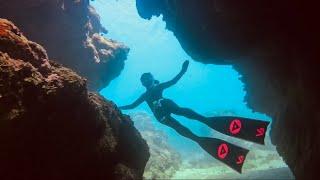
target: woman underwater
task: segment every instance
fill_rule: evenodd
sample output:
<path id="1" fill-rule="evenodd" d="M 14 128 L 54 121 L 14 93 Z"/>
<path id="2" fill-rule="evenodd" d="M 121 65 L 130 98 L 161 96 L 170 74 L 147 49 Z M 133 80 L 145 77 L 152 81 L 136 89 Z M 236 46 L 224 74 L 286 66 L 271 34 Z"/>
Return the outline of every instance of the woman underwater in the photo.
<path id="1" fill-rule="evenodd" d="M 180 78 L 184 75 L 187 70 L 189 63 L 188 59 L 183 63 L 181 71 L 171 80 L 160 84 L 158 80 L 155 80 L 151 73 L 143 73 L 140 79 L 142 84 L 147 90 L 135 101 L 129 105 L 118 107 L 122 110 L 133 109 L 143 102 L 146 101 L 156 118 L 159 122 L 176 130 L 179 134 L 196 142 L 205 150 L 214 157 L 225 163 L 237 171 L 240 172 L 248 150 L 216 138 L 200 137 L 191 132 L 188 128 L 185 127 L 170 115 L 174 114 L 197 120 L 222 133 L 235 137 L 261 144 L 264 144 L 265 131 L 268 125 L 268 122 L 238 117 L 225 116 L 221 117 L 205 117 L 188 108 L 180 107 L 173 101 L 162 96 L 163 91 L 177 83 Z"/>

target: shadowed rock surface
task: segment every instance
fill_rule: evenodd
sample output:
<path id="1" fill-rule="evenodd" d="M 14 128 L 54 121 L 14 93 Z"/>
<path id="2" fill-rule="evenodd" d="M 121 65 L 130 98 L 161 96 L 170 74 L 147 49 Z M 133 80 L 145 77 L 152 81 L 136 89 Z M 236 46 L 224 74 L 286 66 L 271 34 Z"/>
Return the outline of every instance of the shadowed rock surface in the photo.
<path id="1" fill-rule="evenodd" d="M 41 44 L 47 51 L 50 58 L 73 70 L 88 80 L 88 88 L 92 90 L 100 90 L 106 86 L 113 79 L 119 75 L 124 66 L 124 62 L 127 56 L 129 48 L 118 42 L 103 37 L 98 33 L 108 33 L 100 23 L 100 19 L 94 8 L 90 6 L 88 0 L 25 0 L 12 0 L 8 1 L 4 0 L 0 0 L 0 18 L 5 18 L 14 22 L 28 38 Z"/>
<path id="2" fill-rule="evenodd" d="M 134 128 L 133 123 L 128 116 L 123 115 L 114 104 L 95 93 L 87 92 L 85 79 L 81 77 L 71 70 L 49 60 L 45 50 L 39 45 L 26 39 L 17 27 L 5 19 L 0 19 L 0 155 L 0 179 L 6 180 L 19 179 L 47 180 L 70 179 L 133 179 L 142 178 L 145 166 L 149 157 L 148 147 L 138 131 Z"/>
<path id="3" fill-rule="evenodd" d="M 320 159 L 319 153 L 320 149 L 320 117 L 319 110 L 320 90 L 317 84 L 320 79 L 318 73 L 319 59 L 318 30 L 317 23 L 318 19 L 316 6 L 312 3 L 303 3 L 299 1 L 285 1 L 265 0 L 261 1 L 247 0 L 243 1 L 231 0 L 227 1 L 219 0 L 152 0 L 137 0 L 137 8 L 141 17 L 148 19 L 153 15 L 162 15 L 168 29 L 172 31 L 188 54 L 196 60 L 204 63 L 223 64 L 232 64 L 237 71 L 243 75 L 242 80 L 246 85 L 245 89 L 247 93 L 246 100 L 251 108 L 257 111 L 267 113 L 273 120 L 271 134 L 273 143 L 277 146 L 277 150 L 291 169 L 297 179 L 311 179 L 317 176 L 317 166 Z"/>

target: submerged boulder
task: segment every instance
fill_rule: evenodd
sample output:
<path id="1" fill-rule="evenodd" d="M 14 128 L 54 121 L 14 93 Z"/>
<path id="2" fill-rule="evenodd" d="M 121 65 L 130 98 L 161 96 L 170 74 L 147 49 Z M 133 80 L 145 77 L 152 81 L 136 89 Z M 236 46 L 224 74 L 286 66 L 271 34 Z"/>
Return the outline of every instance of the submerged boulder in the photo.
<path id="1" fill-rule="evenodd" d="M 121 113 L 114 104 L 95 93 L 88 92 L 86 86 L 86 80 L 71 70 L 48 59 L 46 52 L 41 46 L 27 39 L 14 24 L 4 19 L 0 19 L 0 179 L 42 179 L 106 179 L 110 178 L 129 179 L 136 179 L 141 178 L 149 156 L 148 146 L 138 131 L 134 128 L 133 123 L 129 117 Z"/>
<path id="2" fill-rule="evenodd" d="M 89 5 L 89 0 L 60 0 L 56 1 L 48 0 L 12 0 L 8 1 L 4 0 L 0 0 L 0 17 L 8 19 L 12 21 L 25 33 L 27 37 L 41 44 L 47 51 L 51 59 L 67 67 L 72 69 L 80 75 L 88 79 L 88 88 L 91 90 L 100 90 L 106 86 L 113 79 L 119 75 L 124 66 L 124 62 L 130 49 L 123 44 L 115 41 L 110 40 L 100 34 L 108 31 L 101 25 L 99 17 L 94 8 Z"/>

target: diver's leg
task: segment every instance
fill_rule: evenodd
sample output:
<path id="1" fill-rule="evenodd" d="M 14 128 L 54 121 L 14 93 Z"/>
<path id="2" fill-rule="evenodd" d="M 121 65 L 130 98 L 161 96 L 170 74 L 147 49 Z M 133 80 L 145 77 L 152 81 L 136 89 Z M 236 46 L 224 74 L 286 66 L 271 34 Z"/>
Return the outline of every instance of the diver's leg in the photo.
<path id="1" fill-rule="evenodd" d="M 170 100 L 166 100 L 164 105 L 165 105 L 167 110 L 171 113 L 178 115 L 183 116 L 190 119 L 194 119 L 203 122 L 207 120 L 208 119 L 200 114 L 199 114 L 192 110 L 193 109 L 179 107 L 176 103 Z"/>
<path id="2" fill-rule="evenodd" d="M 193 110 L 188 108 L 179 107 L 178 105 L 173 102 L 172 103 L 170 107 L 171 112 L 174 114 L 184 116 L 188 118 L 198 120 L 202 122 L 202 121 L 206 121 L 207 119 L 208 118 L 204 116 L 200 114 L 199 114 Z"/>
<path id="3" fill-rule="evenodd" d="M 166 116 L 164 120 L 161 121 L 161 123 L 166 125 L 172 128 L 178 132 L 179 134 L 185 137 L 197 142 L 199 140 L 199 136 L 198 136 L 193 133 L 187 128 L 178 122 L 177 120 L 170 116 Z"/>
<path id="4" fill-rule="evenodd" d="M 178 112 L 176 113 L 184 116 L 188 118 L 195 119 L 201 121 L 208 119 L 204 116 L 200 114 L 199 114 L 193 110 L 188 108 L 184 108 L 180 107 L 181 108 L 178 108 L 176 112 Z"/>

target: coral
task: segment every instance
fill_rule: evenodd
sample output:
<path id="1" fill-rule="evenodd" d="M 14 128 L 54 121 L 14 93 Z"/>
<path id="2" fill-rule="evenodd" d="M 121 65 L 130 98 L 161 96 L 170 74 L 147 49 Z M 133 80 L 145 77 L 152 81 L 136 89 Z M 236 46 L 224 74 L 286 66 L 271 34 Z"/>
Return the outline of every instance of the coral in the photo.
<path id="1" fill-rule="evenodd" d="M 14 22 L 20 28 L 28 38 L 41 44 L 47 51 L 51 59 L 62 64 L 67 67 L 72 69 L 80 75 L 88 79 L 88 88 L 91 90 L 100 90 L 106 86 L 114 78 L 119 75 L 124 66 L 124 62 L 130 49 L 121 43 L 104 38 L 100 33 L 107 33 L 107 30 L 101 25 L 99 17 L 94 8 L 90 6 L 88 0 L 60 0 L 56 1 L 48 0 L 27 0 L 23 1 L 17 0 L 9 0 L 11 1 L 0 0 L 0 17 L 8 19 Z"/>
<path id="2" fill-rule="evenodd" d="M 0 19 L 0 150 L 0 179 L 20 179 L 106 179 L 110 178 L 127 179 L 138 179 L 142 177 L 149 155 L 148 147 L 138 131 L 134 128 L 133 123 L 128 116 L 123 115 L 114 104 L 95 93 L 88 92 L 86 86 L 86 80 L 71 70 L 55 62 L 49 60 L 45 50 L 39 45 L 28 40 L 15 25 L 4 19 Z"/>
<path id="3" fill-rule="evenodd" d="M 156 129 L 152 123 L 150 116 L 146 113 L 141 112 L 137 113 L 131 115 L 132 118 L 136 127 L 147 142 L 149 146 L 151 155 L 145 169 L 144 176 L 145 179 L 170 179 L 179 168 L 181 163 L 180 154 L 171 147 L 168 143 L 168 139 L 166 134 L 160 130 Z"/>

